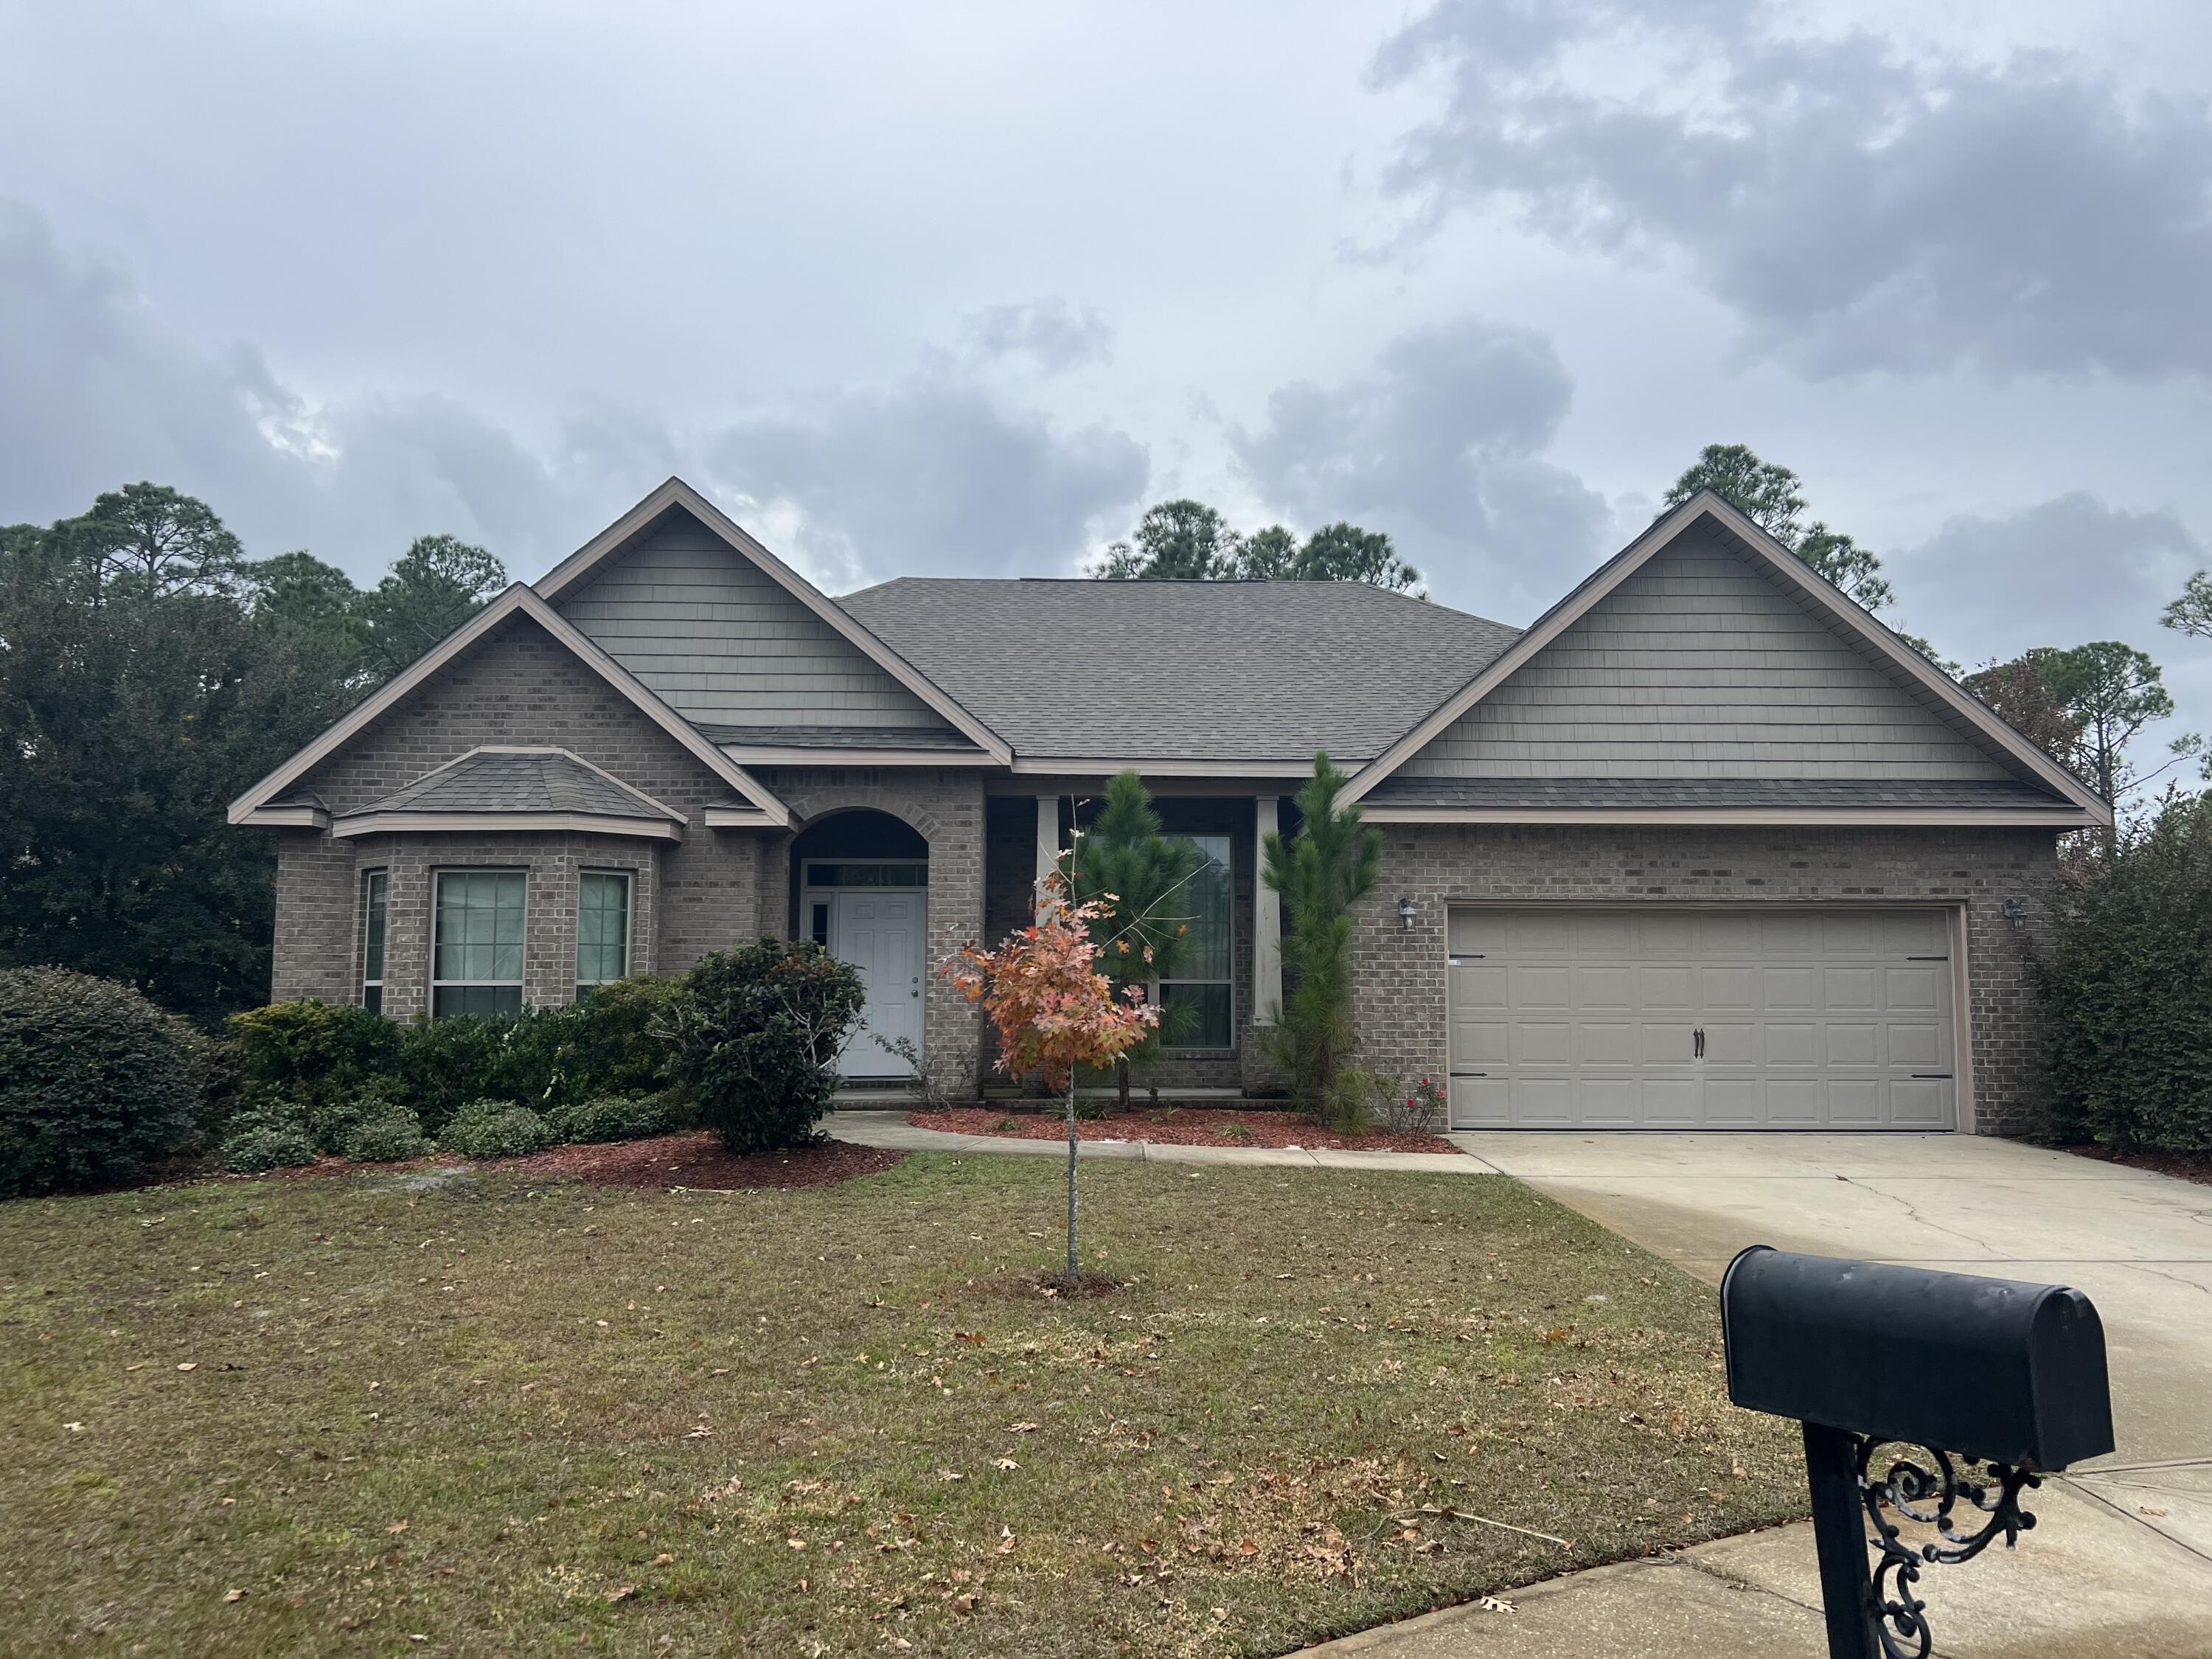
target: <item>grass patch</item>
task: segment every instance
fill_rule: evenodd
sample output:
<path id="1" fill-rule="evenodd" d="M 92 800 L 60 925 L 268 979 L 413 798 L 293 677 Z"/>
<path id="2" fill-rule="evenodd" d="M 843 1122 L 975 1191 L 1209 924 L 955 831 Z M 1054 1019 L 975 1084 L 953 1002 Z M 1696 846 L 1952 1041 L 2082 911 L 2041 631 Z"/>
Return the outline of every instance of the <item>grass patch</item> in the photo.
<path id="1" fill-rule="evenodd" d="M 1085 1655 L 1275 1653 L 1443 1602 L 1797 1514 L 1802 1484 L 1787 1428 L 1724 1404 L 1711 1291 L 1505 1178 L 1108 1164 L 1085 1167 L 1087 1262 L 1127 1286 L 1098 1299 L 1008 1292 L 1057 1260 L 1060 1169 L 1052 1160 L 916 1156 L 880 1176 L 801 1190 L 678 1194 L 488 1172 L 431 1184 L 392 1175 L 213 1185 L 0 1206 L 0 1618 L 20 1651 L 287 1653 L 620 1651 Z M 1456 1516 L 1478 1516 L 1571 1540 L 1565 1547 Z"/>

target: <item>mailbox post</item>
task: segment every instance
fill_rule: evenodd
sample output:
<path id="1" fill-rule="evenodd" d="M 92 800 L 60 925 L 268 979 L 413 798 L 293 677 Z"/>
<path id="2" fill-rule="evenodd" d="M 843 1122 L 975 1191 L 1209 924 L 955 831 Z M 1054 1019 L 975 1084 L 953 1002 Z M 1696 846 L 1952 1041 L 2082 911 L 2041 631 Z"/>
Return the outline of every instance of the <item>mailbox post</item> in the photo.
<path id="1" fill-rule="evenodd" d="M 1723 1276 L 1720 1304 L 1730 1399 L 1740 1407 L 1797 1419 L 1802 1429 L 1831 1659 L 1927 1659 L 1933 1641 L 1915 1589 L 1923 1565 L 1967 1561 L 2000 1535 L 2010 1548 L 2035 1520 L 2017 1501 L 2044 1474 L 2113 1449 L 2103 1332 L 2093 1304 L 2074 1289 L 1783 1252 L 1760 1244 L 1738 1253 Z M 1932 1527 L 1936 1537 L 1914 1549 L 1901 1538 L 1905 1522 Z"/>

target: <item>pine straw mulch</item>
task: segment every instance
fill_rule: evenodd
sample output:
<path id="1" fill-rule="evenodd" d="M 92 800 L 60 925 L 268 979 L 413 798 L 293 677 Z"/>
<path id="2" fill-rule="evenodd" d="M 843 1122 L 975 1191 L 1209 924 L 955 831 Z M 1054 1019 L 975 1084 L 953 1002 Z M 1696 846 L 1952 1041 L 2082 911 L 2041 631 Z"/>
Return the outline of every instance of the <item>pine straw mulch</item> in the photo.
<path id="1" fill-rule="evenodd" d="M 2212 1156 L 2144 1149 L 2126 1152 L 2094 1143 L 2064 1146 L 2058 1149 L 2078 1156 L 2157 1173 L 2203 1184 L 2212 1185 Z"/>
<path id="2" fill-rule="evenodd" d="M 1293 1112 L 1233 1109 L 1144 1108 L 1129 1113 L 1078 1120 L 1077 1133 L 1085 1140 L 1152 1141 L 1165 1144 L 1282 1149 L 1455 1152 L 1459 1149 L 1437 1134 L 1382 1133 L 1341 1133 L 1327 1130 Z M 910 1112 L 906 1121 L 915 1127 L 962 1134 L 1037 1139 L 1061 1139 L 1066 1134 L 1066 1120 L 1059 1111 L 1011 1113 L 989 1107 L 960 1107 L 945 1110 Z"/>

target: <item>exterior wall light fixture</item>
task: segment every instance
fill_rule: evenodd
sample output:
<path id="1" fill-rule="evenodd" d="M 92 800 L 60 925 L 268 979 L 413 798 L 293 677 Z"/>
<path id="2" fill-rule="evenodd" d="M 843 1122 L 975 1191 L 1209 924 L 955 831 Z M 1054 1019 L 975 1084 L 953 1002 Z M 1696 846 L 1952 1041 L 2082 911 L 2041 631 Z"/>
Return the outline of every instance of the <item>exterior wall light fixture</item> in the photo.
<path id="1" fill-rule="evenodd" d="M 2016 930 L 2024 929 L 2027 915 L 2027 907 L 2024 899 L 2015 896 L 2005 899 L 2001 905 L 2002 914 L 2012 927 Z"/>
<path id="2" fill-rule="evenodd" d="M 1409 933 L 1413 931 L 1419 912 L 1414 902 L 1409 897 L 1401 896 L 1397 902 L 1396 911 L 1401 923 L 1401 932 Z"/>

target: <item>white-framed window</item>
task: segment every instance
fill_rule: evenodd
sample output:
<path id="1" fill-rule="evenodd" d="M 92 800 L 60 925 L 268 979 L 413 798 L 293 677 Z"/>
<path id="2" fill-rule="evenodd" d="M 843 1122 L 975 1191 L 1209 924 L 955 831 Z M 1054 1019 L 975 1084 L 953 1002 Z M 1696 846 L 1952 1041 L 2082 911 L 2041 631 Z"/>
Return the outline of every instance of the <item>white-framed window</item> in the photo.
<path id="1" fill-rule="evenodd" d="M 526 927 L 526 874 L 521 871 L 466 870 L 441 872 L 436 877 L 432 1002 L 433 1018 L 462 1016 L 519 1018 L 522 1008 Z"/>
<path id="2" fill-rule="evenodd" d="M 371 1013 L 382 1013 L 388 886 L 388 872 L 381 868 L 366 872 L 363 881 L 362 1006 Z"/>
<path id="3" fill-rule="evenodd" d="M 1182 890 L 1188 921 L 1182 955 L 1174 976 L 1159 981 L 1157 992 L 1169 1025 L 1164 1046 L 1176 1049 L 1221 1049 L 1233 1047 L 1233 910 L 1230 836 L 1203 834 L 1188 836 L 1206 861 Z"/>
<path id="4" fill-rule="evenodd" d="M 627 872 L 586 871 L 580 874 L 576 962 L 577 995 L 580 1000 L 595 986 L 624 977 L 629 971 L 632 875 Z"/>

